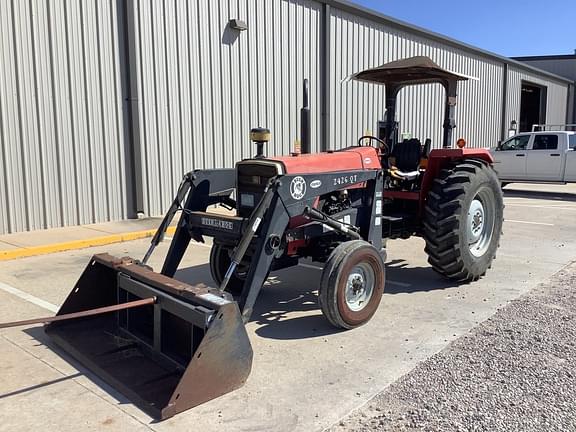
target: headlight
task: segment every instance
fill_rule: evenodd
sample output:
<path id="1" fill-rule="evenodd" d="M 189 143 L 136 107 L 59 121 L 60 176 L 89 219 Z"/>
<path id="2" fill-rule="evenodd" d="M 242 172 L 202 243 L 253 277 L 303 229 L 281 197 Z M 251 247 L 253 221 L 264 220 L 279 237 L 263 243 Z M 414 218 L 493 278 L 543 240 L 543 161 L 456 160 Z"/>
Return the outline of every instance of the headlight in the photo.
<path id="1" fill-rule="evenodd" d="M 254 195 L 250 194 L 241 194 L 240 197 L 240 202 L 241 206 L 248 207 L 254 207 Z"/>

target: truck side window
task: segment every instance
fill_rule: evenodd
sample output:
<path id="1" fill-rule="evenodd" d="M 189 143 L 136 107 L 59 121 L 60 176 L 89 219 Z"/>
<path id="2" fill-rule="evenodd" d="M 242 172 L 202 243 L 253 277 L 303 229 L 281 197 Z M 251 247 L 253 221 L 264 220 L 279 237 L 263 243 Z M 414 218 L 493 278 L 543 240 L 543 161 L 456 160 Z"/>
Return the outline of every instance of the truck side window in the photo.
<path id="1" fill-rule="evenodd" d="M 534 141 L 533 150 L 556 150 L 558 147 L 558 135 L 536 135 Z"/>
<path id="2" fill-rule="evenodd" d="M 520 136 L 514 137 L 503 143 L 500 148 L 501 151 L 522 150 L 526 150 L 530 137 L 529 135 Z"/>
<path id="3" fill-rule="evenodd" d="M 573 150 L 576 150 L 576 134 L 571 134 L 573 135 L 569 135 L 569 148 Z"/>

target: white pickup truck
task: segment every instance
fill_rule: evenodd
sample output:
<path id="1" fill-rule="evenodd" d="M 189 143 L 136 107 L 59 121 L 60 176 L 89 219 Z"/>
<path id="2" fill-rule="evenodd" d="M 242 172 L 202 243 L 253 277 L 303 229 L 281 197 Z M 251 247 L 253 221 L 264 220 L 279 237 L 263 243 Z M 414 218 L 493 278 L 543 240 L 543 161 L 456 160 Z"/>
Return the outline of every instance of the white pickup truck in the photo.
<path id="1" fill-rule="evenodd" d="M 544 132 L 534 132 L 520 133 L 499 144 L 496 148 L 490 150 L 496 161 L 494 167 L 502 183 L 521 182 L 534 182 L 541 183 L 546 182 L 561 183 L 576 182 L 576 132 L 566 131 L 546 131 Z"/>

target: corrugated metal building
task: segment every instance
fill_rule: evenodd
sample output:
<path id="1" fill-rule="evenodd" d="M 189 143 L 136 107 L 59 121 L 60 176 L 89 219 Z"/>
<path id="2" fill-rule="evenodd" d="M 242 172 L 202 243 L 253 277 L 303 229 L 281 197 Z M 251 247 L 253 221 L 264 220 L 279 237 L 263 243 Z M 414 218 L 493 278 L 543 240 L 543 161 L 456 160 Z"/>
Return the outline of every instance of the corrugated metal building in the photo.
<path id="1" fill-rule="evenodd" d="M 156 216 L 165 210 L 183 173 L 193 168 L 233 166 L 234 161 L 251 155 L 254 150 L 248 139 L 249 128 L 260 124 L 273 130 L 270 154 L 288 153 L 298 136 L 303 78 L 310 80 L 313 150 L 348 146 L 367 130 L 373 132 L 384 113 L 384 88 L 367 84 L 341 81 L 355 71 L 409 56 L 426 55 L 447 69 L 480 78 L 460 85 L 457 136 L 465 136 L 473 146 L 491 146 L 504 136 L 511 121 L 518 118 L 520 107 L 520 86 L 523 80 L 546 87 L 546 122 L 566 122 L 569 80 L 478 49 L 339 0 L 37 0 L 0 0 L 0 233 L 106 221 L 135 216 L 137 212 Z M 431 137 L 436 145 L 440 144 L 443 91 L 436 85 L 402 91 L 399 112 L 402 130 L 422 138 Z M 228 22 L 235 18 L 246 21 L 247 31 L 234 30 Z"/>
<path id="2" fill-rule="evenodd" d="M 576 50 L 575 54 L 567 55 L 534 56 L 522 57 L 515 57 L 514 59 L 525 63 L 529 65 L 555 74 L 567 78 L 573 82 L 570 91 L 568 106 L 568 122 L 576 125 L 576 97 L 575 93 L 576 81 Z"/>

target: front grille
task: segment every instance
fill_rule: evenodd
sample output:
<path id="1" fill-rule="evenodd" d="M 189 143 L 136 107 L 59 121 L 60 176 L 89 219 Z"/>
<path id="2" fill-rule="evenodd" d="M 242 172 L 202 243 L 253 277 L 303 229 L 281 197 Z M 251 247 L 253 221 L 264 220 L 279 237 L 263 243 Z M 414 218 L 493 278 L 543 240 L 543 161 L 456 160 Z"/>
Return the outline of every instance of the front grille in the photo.
<path id="1" fill-rule="evenodd" d="M 236 164 L 237 174 L 237 190 L 238 216 L 245 217 L 249 217 L 255 207 L 261 199 L 269 179 L 282 173 L 282 167 L 278 162 L 266 161 L 256 161 L 250 160 L 240 162 Z"/>

